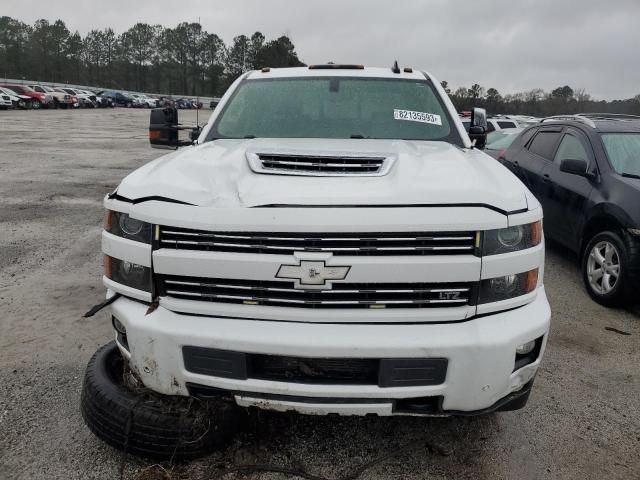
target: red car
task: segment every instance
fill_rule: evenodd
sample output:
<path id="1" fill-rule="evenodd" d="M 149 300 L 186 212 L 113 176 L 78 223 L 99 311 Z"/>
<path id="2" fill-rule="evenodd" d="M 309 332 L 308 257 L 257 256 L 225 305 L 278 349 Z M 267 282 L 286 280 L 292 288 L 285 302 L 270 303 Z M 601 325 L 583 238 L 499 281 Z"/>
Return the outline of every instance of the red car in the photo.
<path id="1" fill-rule="evenodd" d="M 18 85 L 4 84 L 0 86 L 10 89 L 22 95 L 28 96 L 32 98 L 32 108 L 37 109 L 43 107 L 49 107 L 53 102 L 53 98 L 51 95 L 47 95 L 43 93 L 37 92 L 30 87 L 25 85 Z"/>

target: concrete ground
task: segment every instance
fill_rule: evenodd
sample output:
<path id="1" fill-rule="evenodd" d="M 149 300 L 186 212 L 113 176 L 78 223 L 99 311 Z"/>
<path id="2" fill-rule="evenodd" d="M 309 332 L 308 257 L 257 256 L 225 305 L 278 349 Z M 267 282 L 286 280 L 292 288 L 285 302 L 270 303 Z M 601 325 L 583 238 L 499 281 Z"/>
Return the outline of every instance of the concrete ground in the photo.
<path id="1" fill-rule="evenodd" d="M 252 428 L 240 434 L 228 449 L 188 465 L 159 466 L 123 456 L 94 437 L 84 425 L 78 409 L 84 366 L 95 350 L 112 338 L 108 311 L 104 310 L 92 318 L 82 319 L 82 314 L 104 298 L 99 235 L 103 216 L 102 199 L 130 171 L 163 153 L 147 146 L 148 111 L 112 110 L 0 112 L 0 479 L 106 479 L 121 478 L 142 479 L 176 478 L 218 479 L 223 465 L 270 464 L 311 474 L 307 478 L 347 478 L 428 479 L 625 479 L 640 478 L 640 309 L 608 310 L 590 301 L 583 288 L 575 261 L 567 251 L 550 245 L 546 265 L 546 287 L 554 314 L 547 353 L 526 410 L 469 419 L 371 418 L 324 418 L 275 413 L 252 417 Z M 226 478 L 278 479 L 296 478 L 288 474 L 247 471 L 227 474 Z M 194 117 L 193 112 L 180 113 L 185 124 Z M 430 452 L 427 443 L 444 449 Z"/>

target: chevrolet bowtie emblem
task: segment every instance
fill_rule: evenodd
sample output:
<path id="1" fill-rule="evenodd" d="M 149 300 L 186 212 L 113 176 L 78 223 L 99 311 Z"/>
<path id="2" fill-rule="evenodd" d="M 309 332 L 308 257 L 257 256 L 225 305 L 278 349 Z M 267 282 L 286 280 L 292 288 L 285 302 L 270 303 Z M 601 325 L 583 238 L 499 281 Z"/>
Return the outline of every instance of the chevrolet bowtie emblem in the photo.
<path id="1" fill-rule="evenodd" d="M 347 266 L 327 266 L 325 261 L 313 261 L 301 260 L 299 265 L 281 265 L 275 277 L 280 278 L 295 280 L 295 288 L 306 289 L 318 289 L 327 287 L 331 288 L 331 284 L 326 282 L 345 279 L 351 267 Z"/>

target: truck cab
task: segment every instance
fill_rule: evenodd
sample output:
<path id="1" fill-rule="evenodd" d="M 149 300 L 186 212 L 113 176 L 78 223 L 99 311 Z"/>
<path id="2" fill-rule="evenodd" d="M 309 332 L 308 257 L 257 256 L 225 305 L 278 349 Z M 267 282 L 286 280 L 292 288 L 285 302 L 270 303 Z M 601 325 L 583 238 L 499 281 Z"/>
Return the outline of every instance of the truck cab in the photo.
<path id="1" fill-rule="evenodd" d="M 438 79 L 423 71 L 332 65 L 262 70 L 244 73 L 228 90 L 195 141 L 180 141 L 177 111 L 170 108 L 153 110 L 150 137 L 155 146 L 178 149 L 132 172 L 104 200 L 106 219 L 101 243 L 106 262 L 103 282 L 107 289 L 118 350 L 145 387 L 161 395 L 224 398 L 241 406 L 314 414 L 379 415 L 471 415 L 524 407 L 544 352 L 550 324 L 550 310 L 544 290 L 544 243 L 541 206 L 519 179 L 481 150 L 487 126 L 481 111 L 474 112 L 470 138 Z"/>

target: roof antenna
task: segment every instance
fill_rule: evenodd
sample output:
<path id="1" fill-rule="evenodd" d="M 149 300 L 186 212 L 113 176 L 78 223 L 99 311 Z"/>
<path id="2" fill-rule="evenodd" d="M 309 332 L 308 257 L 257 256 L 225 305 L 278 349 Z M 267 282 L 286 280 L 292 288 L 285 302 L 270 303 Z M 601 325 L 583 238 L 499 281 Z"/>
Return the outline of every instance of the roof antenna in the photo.
<path id="1" fill-rule="evenodd" d="M 400 73 L 400 68 L 399 68 L 397 60 L 395 60 L 394 64 L 391 70 L 392 70 L 393 73 L 398 74 Z"/>

